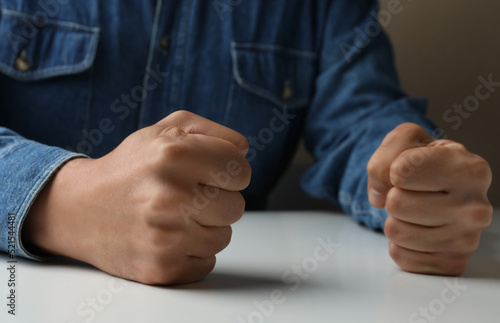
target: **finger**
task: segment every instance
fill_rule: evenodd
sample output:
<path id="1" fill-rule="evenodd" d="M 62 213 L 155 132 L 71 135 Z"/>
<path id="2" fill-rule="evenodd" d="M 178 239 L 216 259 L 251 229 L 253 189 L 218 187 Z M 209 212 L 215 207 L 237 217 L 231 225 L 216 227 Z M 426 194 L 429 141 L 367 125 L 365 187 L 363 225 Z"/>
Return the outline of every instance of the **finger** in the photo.
<path id="1" fill-rule="evenodd" d="M 199 211 L 199 213 L 193 214 L 193 220 L 200 225 L 205 226 L 223 227 L 233 224 L 240 220 L 245 210 L 245 200 L 240 192 L 232 192 L 219 189 L 217 193 L 216 188 L 209 186 L 200 185 L 200 190 L 193 195 L 193 200 L 197 198 L 203 199 L 202 204 L 198 205 L 193 204 Z M 203 197 L 201 197 L 199 192 L 203 193 Z"/>
<path id="2" fill-rule="evenodd" d="M 386 194 L 392 186 L 390 179 L 390 167 L 394 160 L 405 150 L 416 147 L 421 147 L 426 145 L 434 140 L 423 128 L 415 124 L 406 123 L 397 127 L 387 135 L 380 146 L 373 155 L 367 164 L 368 182 L 368 194 L 370 202 L 374 207 L 383 208 L 385 204 Z"/>
<path id="3" fill-rule="evenodd" d="M 455 198 L 454 195 L 442 192 L 425 192 L 411 191 L 393 187 L 388 191 L 385 208 L 391 216 L 402 221 L 419 225 L 437 227 L 435 226 L 452 225 L 455 221 L 455 216 L 457 209 L 462 206 Z"/>
<path id="4" fill-rule="evenodd" d="M 240 220 L 244 213 L 245 209 L 245 201 L 241 193 L 237 192 L 228 191 L 210 186 L 197 185 L 193 188 L 179 186 L 174 194 L 165 194 L 165 199 L 160 211 L 155 216 L 148 220 L 149 225 L 161 229 L 169 230 L 173 227 L 185 231 L 190 225 L 222 227 L 231 225 Z M 178 214 L 177 218 L 170 216 L 172 214 Z"/>
<path id="5" fill-rule="evenodd" d="M 430 227 L 418 225 L 402 221 L 394 217 L 389 216 L 386 221 L 384 227 L 384 231 L 387 237 L 393 242 L 399 246 L 412 250 L 422 252 L 444 252 L 467 253 L 471 253 L 477 249 L 479 242 L 479 232 L 473 231 L 462 232 L 458 226 L 447 225 L 436 227 Z"/>
<path id="6" fill-rule="evenodd" d="M 191 226 L 188 233 L 187 237 L 189 240 L 184 243 L 183 246 L 185 254 L 189 256 L 204 258 L 211 257 L 225 249 L 230 243 L 232 234 L 232 230 L 230 226 L 220 227 Z"/>
<path id="7" fill-rule="evenodd" d="M 215 266 L 216 260 L 215 255 L 207 258 L 191 257 L 184 257 L 177 259 L 175 263 L 171 264 L 167 257 L 165 264 L 159 265 L 155 262 L 151 267 L 151 269 L 142 271 L 131 278 L 133 280 L 150 285 L 166 285 L 192 283 L 202 280 L 205 277 L 212 271 Z"/>
<path id="8" fill-rule="evenodd" d="M 184 133 L 178 128 L 169 128 L 169 130 L 164 132 L 158 140 L 165 136 L 164 160 L 162 166 L 168 176 L 177 176 L 179 179 L 188 183 L 197 183 L 204 184 L 232 191 L 239 191 L 245 189 L 249 184 L 251 176 L 251 169 L 248 162 L 231 143 L 219 138 L 196 134 L 188 135 Z"/>
<path id="9" fill-rule="evenodd" d="M 195 257 L 189 257 L 186 259 L 185 270 L 183 270 L 176 281 L 176 283 L 183 284 L 197 282 L 201 280 L 207 276 L 214 268 L 216 263 L 216 257 L 214 256 L 205 258 Z"/>
<path id="10" fill-rule="evenodd" d="M 465 271 L 470 255 L 466 254 L 434 253 L 425 253 L 407 249 L 390 242 L 389 245 L 389 253 L 394 262 L 404 270 L 408 272 L 423 274 L 444 275 L 459 276 Z"/>
<path id="11" fill-rule="evenodd" d="M 176 111 L 160 121 L 156 125 L 161 131 L 170 127 L 176 127 L 181 129 L 188 134 L 199 134 L 219 138 L 227 141 L 234 145 L 243 156 L 248 152 L 249 146 L 248 141 L 244 136 L 229 128 L 190 112 L 181 110 L 183 111 Z"/>
<path id="12" fill-rule="evenodd" d="M 483 196 L 473 201 L 469 198 L 463 198 L 462 196 L 441 192 L 421 192 L 404 190 L 394 187 L 388 193 L 386 205 L 386 209 L 391 216 L 399 220 L 410 223 L 427 227 L 450 226 L 461 227 L 465 229 L 480 231 L 487 227 L 491 224 L 492 216 L 492 208 L 487 198 Z"/>
<path id="13" fill-rule="evenodd" d="M 491 172 L 488 163 L 482 158 L 467 151 L 462 145 L 457 144 L 452 146 L 432 146 L 409 149 L 401 153 L 393 162 L 390 169 L 390 180 L 392 185 L 407 190 L 436 192 L 441 191 L 450 192 L 459 191 L 476 192 L 476 194 L 481 194 L 485 193 L 489 186 L 491 179 Z"/>

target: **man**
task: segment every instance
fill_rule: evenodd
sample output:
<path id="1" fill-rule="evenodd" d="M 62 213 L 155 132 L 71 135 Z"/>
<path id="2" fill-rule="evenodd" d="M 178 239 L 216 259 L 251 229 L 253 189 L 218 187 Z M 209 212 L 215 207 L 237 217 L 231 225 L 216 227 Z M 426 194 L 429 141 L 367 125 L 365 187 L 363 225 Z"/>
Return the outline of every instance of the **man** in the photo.
<path id="1" fill-rule="evenodd" d="M 197 281 L 207 275 L 215 266 L 215 255 L 229 244 L 232 224 L 242 216 L 246 201 L 246 209 L 263 209 L 268 192 L 286 167 L 302 134 L 317 163 L 303 177 L 303 187 L 312 195 L 329 199 L 368 227 L 384 229 L 390 241 L 389 252 L 398 265 L 409 272 L 450 275 L 461 275 L 478 244 L 481 231 L 490 224 L 492 211 L 486 195 L 492 177 L 488 163 L 453 141 L 433 139 L 441 133 L 424 117 L 425 101 L 408 98 L 399 87 L 388 40 L 375 20 L 377 6 L 375 0 L 257 1 L 89 1 L 83 2 L 3 0 L 0 63 L 0 156 L 2 229 L 0 233 L 2 250 L 39 261 L 58 255 L 81 260 L 111 274 L 148 284 L 167 284 Z"/>

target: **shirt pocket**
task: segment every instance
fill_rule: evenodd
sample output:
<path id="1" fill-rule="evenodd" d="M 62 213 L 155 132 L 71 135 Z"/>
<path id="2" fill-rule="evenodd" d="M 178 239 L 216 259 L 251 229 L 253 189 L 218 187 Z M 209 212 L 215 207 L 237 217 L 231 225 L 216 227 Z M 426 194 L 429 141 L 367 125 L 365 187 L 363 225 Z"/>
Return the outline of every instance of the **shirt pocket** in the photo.
<path id="1" fill-rule="evenodd" d="M 58 76 L 78 73 L 86 70 L 91 66 L 95 56 L 99 37 L 99 28 L 87 26 L 72 22 L 48 20 L 41 28 L 37 28 L 33 16 L 19 12 L 3 9 L 0 21 L 0 34 L 7 36 L 8 41 L 0 41 L 0 71 L 5 74 L 19 81 L 33 81 Z"/>
<path id="2" fill-rule="evenodd" d="M 57 17 L 46 20 L 43 25 L 37 25 L 36 17 L 28 13 L 2 8 L 0 19 L 0 34 L 5 36 L 0 44 L 0 101 L 3 107 L 2 123 L 25 136 L 51 145 L 64 146 L 72 136 L 65 136 L 70 133 L 79 136 L 76 130 L 84 128 L 91 97 L 91 70 L 96 54 L 99 38 L 99 28 L 61 19 Z"/>
<path id="3" fill-rule="evenodd" d="M 259 98 L 262 103 L 275 107 L 284 108 L 291 110 L 307 107 L 313 94 L 316 71 L 316 53 L 273 45 L 249 43 L 238 43 L 232 42 L 231 49 L 234 78 L 238 86 L 252 96 Z M 240 93 L 243 99 L 250 99 L 244 93 Z"/>

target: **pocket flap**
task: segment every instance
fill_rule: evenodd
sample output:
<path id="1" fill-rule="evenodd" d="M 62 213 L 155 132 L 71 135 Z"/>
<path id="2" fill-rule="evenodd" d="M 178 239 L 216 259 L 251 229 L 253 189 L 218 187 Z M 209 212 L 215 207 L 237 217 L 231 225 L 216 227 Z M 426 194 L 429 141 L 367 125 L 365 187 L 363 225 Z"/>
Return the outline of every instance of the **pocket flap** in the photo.
<path id="1" fill-rule="evenodd" d="M 33 16 L 23 13 L 2 8 L 0 22 L 0 34 L 5 36 L 0 43 L 0 72 L 20 81 L 30 81 L 70 74 L 75 74 L 86 70 L 92 66 L 96 53 L 99 37 L 99 28 L 64 21 L 48 20 L 42 26 L 38 26 Z"/>
<path id="2" fill-rule="evenodd" d="M 254 94 L 265 98 L 281 107 L 285 106 L 291 108 L 308 104 L 313 92 L 316 69 L 316 54 L 312 52 L 292 49 L 273 45 L 236 43 L 232 42 L 232 48 L 233 70 L 234 76 L 237 82 L 241 87 Z"/>

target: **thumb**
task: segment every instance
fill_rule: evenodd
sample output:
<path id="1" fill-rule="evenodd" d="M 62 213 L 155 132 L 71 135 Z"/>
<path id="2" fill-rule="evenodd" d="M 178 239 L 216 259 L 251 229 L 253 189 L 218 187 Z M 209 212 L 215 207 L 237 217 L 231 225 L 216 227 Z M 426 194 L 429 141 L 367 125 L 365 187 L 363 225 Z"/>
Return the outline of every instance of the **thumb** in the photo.
<path id="1" fill-rule="evenodd" d="M 387 194 L 392 186 L 390 179 L 390 168 L 393 161 L 403 152 L 408 149 L 426 146 L 436 140 L 431 136 L 419 125 L 412 123 L 405 123 L 398 126 L 386 136 L 379 147 L 372 156 L 367 164 L 368 182 L 368 195 L 371 205 L 377 208 L 384 208 Z"/>

